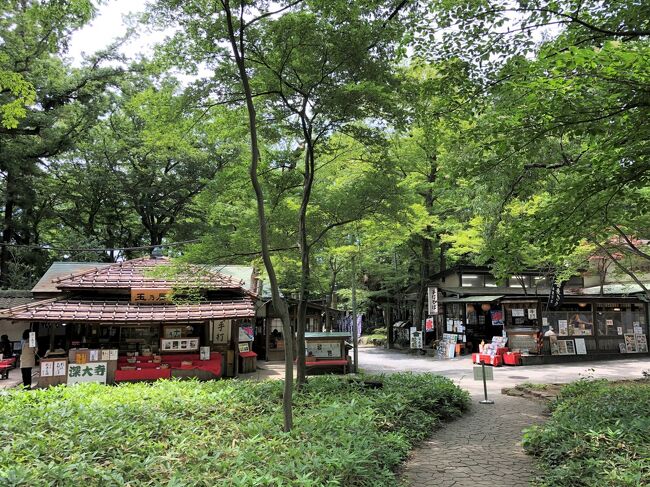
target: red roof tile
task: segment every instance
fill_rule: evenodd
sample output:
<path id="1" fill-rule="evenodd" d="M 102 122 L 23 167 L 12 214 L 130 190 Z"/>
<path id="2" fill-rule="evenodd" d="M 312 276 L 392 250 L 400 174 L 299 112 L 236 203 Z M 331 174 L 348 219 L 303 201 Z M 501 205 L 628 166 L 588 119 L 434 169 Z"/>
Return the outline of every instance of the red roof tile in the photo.
<path id="1" fill-rule="evenodd" d="M 171 265 L 168 259 L 156 259 L 144 258 L 126 261 L 70 275 L 53 280 L 57 287 L 64 290 L 81 289 L 168 289 L 176 287 L 189 287 L 214 290 L 225 289 L 243 289 L 244 282 L 235 278 L 212 271 L 196 265 L 190 265 L 186 268 L 179 268 L 178 272 L 172 272 L 167 276 L 161 273 L 155 275 L 154 268 Z"/>
<path id="2" fill-rule="evenodd" d="M 27 305 L 17 307 L 0 312 L 0 318 L 17 320 L 71 322 L 75 321 L 115 323 L 126 322 L 175 322 L 198 321 L 213 319 L 248 318 L 256 316 L 254 302 L 251 298 L 240 298 L 238 299 L 182 305 L 155 305 L 132 303 L 128 301 L 110 300 L 99 300 L 95 301 L 81 300 L 63 300 L 57 299 L 41 301 Z"/>

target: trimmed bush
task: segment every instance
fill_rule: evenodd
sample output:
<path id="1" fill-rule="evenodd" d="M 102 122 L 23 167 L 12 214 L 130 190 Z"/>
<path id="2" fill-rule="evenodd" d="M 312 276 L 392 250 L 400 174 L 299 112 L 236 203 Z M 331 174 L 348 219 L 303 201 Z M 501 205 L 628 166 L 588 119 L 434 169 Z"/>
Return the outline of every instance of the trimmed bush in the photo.
<path id="1" fill-rule="evenodd" d="M 564 387 L 553 406 L 551 419 L 543 425 L 535 426 L 526 431 L 524 437 L 524 447 L 530 453 L 538 457 L 544 473 L 536 482 L 541 486 L 600 487 L 650 485 L 650 383 L 612 383 L 582 380 Z"/>
<path id="2" fill-rule="evenodd" d="M 469 406 L 468 395 L 447 379 L 431 375 L 396 374 L 379 379 L 385 383 L 382 389 L 366 389 L 341 377 L 314 377 L 303 391 L 295 395 L 295 429 L 288 434 L 282 432 L 281 395 L 282 383 L 278 381 L 254 382 L 227 380 L 211 382 L 181 381 L 161 381 L 151 384 L 126 384 L 115 387 L 89 384 L 28 392 L 8 391 L 0 394 L 0 485 L 49 486 L 378 486 L 398 485 L 394 470 L 414 443 L 429 434 L 440 421 L 457 417 Z"/>

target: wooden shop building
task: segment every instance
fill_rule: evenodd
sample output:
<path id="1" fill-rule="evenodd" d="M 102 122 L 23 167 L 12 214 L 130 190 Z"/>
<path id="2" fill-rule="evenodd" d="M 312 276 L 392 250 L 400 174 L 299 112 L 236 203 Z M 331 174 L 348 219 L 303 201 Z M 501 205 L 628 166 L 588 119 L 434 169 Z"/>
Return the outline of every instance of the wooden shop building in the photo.
<path id="1" fill-rule="evenodd" d="M 34 332 L 41 361 L 41 384 L 150 380 L 173 377 L 195 377 L 206 379 L 237 375 L 242 366 L 250 371 L 256 356 L 252 349 L 259 308 L 258 292 L 262 287 L 252 271 L 247 279 L 240 277 L 244 268 L 196 266 L 175 267 L 165 257 L 148 257 L 110 264 L 94 263 L 55 263 L 31 291 L 36 301 L 0 311 L 0 318 L 18 330 L 28 329 Z"/>

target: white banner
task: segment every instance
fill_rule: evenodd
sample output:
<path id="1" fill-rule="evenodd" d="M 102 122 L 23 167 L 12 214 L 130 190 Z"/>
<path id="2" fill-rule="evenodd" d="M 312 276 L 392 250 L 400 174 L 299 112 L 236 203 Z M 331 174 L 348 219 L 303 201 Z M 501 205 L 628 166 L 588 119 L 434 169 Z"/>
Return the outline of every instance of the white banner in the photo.
<path id="1" fill-rule="evenodd" d="M 438 287 L 428 287 L 428 315 L 436 315 L 439 313 L 438 298 Z"/>

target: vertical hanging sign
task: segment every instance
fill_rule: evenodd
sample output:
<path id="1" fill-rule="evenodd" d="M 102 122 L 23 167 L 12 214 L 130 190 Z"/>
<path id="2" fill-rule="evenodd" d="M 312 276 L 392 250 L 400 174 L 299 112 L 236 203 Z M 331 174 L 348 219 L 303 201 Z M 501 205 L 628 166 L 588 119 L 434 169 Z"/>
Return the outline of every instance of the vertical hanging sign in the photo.
<path id="1" fill-rule="evenodd" d="M 438 287 L 428 287 L 428 315 L 436 315 L 439 313 L 438 298 Z"/>

